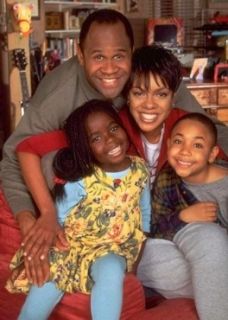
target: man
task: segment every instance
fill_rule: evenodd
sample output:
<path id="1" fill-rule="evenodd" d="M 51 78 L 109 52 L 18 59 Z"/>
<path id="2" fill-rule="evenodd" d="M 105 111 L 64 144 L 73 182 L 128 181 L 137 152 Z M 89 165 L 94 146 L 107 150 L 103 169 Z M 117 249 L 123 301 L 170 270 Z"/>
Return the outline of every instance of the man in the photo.
<path id="1" fill-rule="evenodd" d="M 2 164 L 2 179 L 4 191 L 12 210 L 18 221 L 25 246 L 25 252 L 29 252 L 29 256 L 33 256 L 30 262 L 26 259 L 26 270 L 30 279 L 36 284 L 40 285 L 47 277 L 47 268 L 43 270 L 45 263 L 35 258 L 35 254 L 46 256 L 50 246 L 59 230 L 55 216 L 55 208 L 46 207 L 49 199 L 43 199 L 43 209 L 44 216 L 35 220 L 36 209 L 23 181 L 17 159 L 14 153 L 15 148 L 19 141 L 28 136 L 62 127 L 64 121 L 73 110 L 87 101 L 94 98 L 101 99 L 111 99 L 117 107 L 121 106 L 124 102 L 120 94 L 129 77 L 131 68 L 131 58 L 134 42 L 132 29 L 127 19 L 119 12 L 112 10 L 100 10 L 90 15 L 83 24 L 80 36 L 77 56 L 57 68 L 43 79 L 31 101 L 30 107 L 14 132 L 4 146 L 4 154 Z"/>
<path id="2" fill-rule="evenodd" d="M 120 108 L 124 103 L 121 93 L 129 77 L 131 68 L 131 59 L 134 43 L 132 29 L 127 19 L 120 13 L 113 10 L 103 9 L 90 14 L 83 24 L 80 35 L 77 58 L 76 56 L 54 70 L 43 79 L 31 101 L 31 105 L 17 127 L 4 146 L 2 165 L 2 181 L 5 194 L 13 212 L 17 219 L 21 230 L 25 251 L 30 255 L 25 259 L 27 275 L 33 283 L 40 285 L 48 278 L 48 265 L 46 259 L 48 251 L 59 231 L 54 208 L 45 205 L 50 202 L 48 198 L 43 200 L 43 207 L 38 209 L 44 212 L 43 218 L 35 219 L 36 213 L 36 208 L 21 176 L 19 164 L 14 152 L 16 145 L 27 137 L 45 131 L 61 128 L 65 120 L 72 111 L 86 101 L 93 98 L 102 99 L 111 99 L 116 108 Z M 187 110 L 203 112 L 199 105 L 182 83 L 176 95 L 176 106 L 184 106 Z M 224 133 L 223 126 L 220 126 L 223 134 L 228 136 L 228 132 Z M 62 234 L 62 243 L 66 245 Z M 39 259 L 40 255 L 44 260 Z"/>

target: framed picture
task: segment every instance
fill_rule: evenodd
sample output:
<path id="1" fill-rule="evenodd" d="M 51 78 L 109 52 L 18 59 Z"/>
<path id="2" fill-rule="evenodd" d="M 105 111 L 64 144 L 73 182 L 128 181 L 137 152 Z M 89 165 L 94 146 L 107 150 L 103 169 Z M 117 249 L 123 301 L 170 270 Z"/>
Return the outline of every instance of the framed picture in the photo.
<path id="1" fill-rule="evenodd" d="M 159 18 L 151 19 L 149 18 L 147 22 L 147 27 L 146 42 L 149 46 L 150 45 L 155 42 L 161 43 L 164 45 L 170 44 L 168 45 L 173 46 L 183 46 L 184 42 L 184 22 L 182 18 L 171 17 L 169 18 Z"/>
<path id="2" fill-rule="evenodd" d="M 203 80 L 203 74 L 208 62 L 208 58 L 197 58 L 195 59 L 194 59 L 190 74 L 190 79 L 199 80 Z"/>
<path id="3" fill-rule="evenodd" d="M 224 63 L 220 63 L 215 66 L 214 76 L 214 80 L 215 82 L 219 81 L 228 82 L 228 64 Z"/>
<path id="4" fill-rule="evenodd" d="M 30 0 L 30 2 L 33 6 L 32 13 L 32 20 L 36 20 L 40 19 L 40 0 Z"/>
<path id="5" fill-rule="evenodd" d="M 139 12 L 139 1 L 137 0 L 126 0 L 126 12 L 128 13 L 132 13 Z"/>

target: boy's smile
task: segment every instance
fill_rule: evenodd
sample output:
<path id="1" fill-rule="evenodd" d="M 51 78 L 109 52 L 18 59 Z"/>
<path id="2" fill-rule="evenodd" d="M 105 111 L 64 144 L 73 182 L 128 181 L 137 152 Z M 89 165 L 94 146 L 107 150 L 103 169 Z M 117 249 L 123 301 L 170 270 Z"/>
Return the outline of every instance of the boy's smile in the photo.
<path id="1" fill-rule="evenodd" d="M 208 169 L 209 163 L 213 162 L 217 154 L 215 154 L 215 147 L 213 147 L 212 140 L 209 130 L 204 124 L 190 120 L 191 119 L 186 119 L 177 124 L 173 130 L 170 138 L 168 142 L 168 160 L 170 164 L 174 169 L 178 175 L 186 180 L 186 181 L 194 183 L 205 183 L 207 179 Z"/>

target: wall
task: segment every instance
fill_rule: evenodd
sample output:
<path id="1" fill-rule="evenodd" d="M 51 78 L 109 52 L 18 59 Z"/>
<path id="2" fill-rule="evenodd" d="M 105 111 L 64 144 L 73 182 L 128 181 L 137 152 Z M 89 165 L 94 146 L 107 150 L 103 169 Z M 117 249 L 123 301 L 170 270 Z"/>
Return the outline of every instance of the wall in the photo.
<path id="1" fill-rule="evenodd" d="M 31 36 L 33 41 L 36 43 L 40 46 L 42 45 L 45 39 L 45 23 L 44 6 L 44 0 L 40 0 L 40 14 L 39 19 L 36 19 L 32 20 L 32 24 L 33 32 Z"/>
<path id="2" fill-rule="evenodd" d="M 4 9 L 5 25 L 1 33 L 1 37 L 3 41 L 1 48 L 1 61 L 3 70 L 1 76 L 1 83 L 4 91 L 4 95 L 8 101 L 4 111 L 4 116 L 6 123 L 10 122 L 9 129 L 5 129 L 6 136 L 13 130 L 18 123 L 20 119 L 21 115 L 21 110 L 22 92 L 21 87 L 20 76 L 18 68 L 14 65 L 12 53 L 14 49 L 24 49 L 26 58 L 28 64 L 25 69 L 26 73 L 26 77 L 29 89 L 30 89 L 30 77 L 29 54 L 29 36 L 22 37 L 18 31 L 12 15 L 12 6 L 15 2 L 15 0 L 1 0 L 4 5 Z M 17 1 L 22 3 L 22 1 Z"/>

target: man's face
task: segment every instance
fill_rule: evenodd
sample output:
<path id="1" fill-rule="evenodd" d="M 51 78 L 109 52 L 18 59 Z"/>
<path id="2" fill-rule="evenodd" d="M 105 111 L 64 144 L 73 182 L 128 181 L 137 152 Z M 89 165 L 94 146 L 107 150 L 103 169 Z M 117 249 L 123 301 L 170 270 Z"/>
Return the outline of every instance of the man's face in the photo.
<path id="1" fill-rule="evenodd" d="M 108 99 L 112 99 L 118 96 L 121 92 L 129 77 L 131 69 L 131 58 L 132 52 L 129 39 L 125 31 L 124 25 L 120 22 L 113 24 L 99 24 L 94 21 L 91 26 L 81 49 L 78 50 L 78 57 L 81 64 L 84 67 L 87 79 L 92 86 L 99 92 Z"/>

